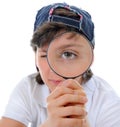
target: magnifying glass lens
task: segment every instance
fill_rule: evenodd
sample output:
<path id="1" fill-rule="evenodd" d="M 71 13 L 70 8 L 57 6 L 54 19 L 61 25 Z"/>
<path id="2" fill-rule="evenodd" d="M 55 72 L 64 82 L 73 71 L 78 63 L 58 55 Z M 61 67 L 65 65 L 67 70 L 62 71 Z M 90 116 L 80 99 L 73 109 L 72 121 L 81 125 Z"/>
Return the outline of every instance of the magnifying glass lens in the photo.
<path id="1" fill-rule="evenodd" d="M 51 68 L 54 72 L 62 77 L 67 78 L 74 78 L 79 76 L 85 72 L 90 66 L 92 62 L 93 58 L 93 51 L 89 41 L 82 35 L 78 33 L 74 32 L 67 32 L 65 33 L 60 35 L 53 39 L 50 44 L 47 53 L 47 57 L 48 63 Z"/>

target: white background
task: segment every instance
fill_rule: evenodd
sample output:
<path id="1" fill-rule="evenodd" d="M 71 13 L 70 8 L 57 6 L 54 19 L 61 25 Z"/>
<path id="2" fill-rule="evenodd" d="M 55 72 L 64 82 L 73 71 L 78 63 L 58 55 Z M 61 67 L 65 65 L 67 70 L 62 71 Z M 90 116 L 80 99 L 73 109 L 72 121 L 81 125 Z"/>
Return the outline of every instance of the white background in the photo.
<path id="1" fill-rule="evenodd" d="M 70 4 L 77 5 L 77 6 L 86 10 L 91 14 L 93 18 L 92 18 L 95 24 L 95 39 L 96 43 L 95 50 L 95 58 L 94 63 L 92 67 L 93 72 L 97 75 L 103 78 L 108 82 L 109 82 L 116 92 L 120 95 L 120 73 L 119 75 L 120 67 L 120 56 L 119 58 L 120 50 L 120 13 L 119 0 L 63 0 L 65 1 L 59 0 L 4 0 L 0 2 L 0 117 L 4 110 L 8 100 L 9 96 L 13 89 L 20 80 L 25 76 L 36 71 L 34 64 L 34 54 L 30 46 L 30 41 L 32 37 L 34 18 L 35 20 L 35 15 L 37 11 L 41 6 L 49 3 L 60 2 L 66 2 Z"/>

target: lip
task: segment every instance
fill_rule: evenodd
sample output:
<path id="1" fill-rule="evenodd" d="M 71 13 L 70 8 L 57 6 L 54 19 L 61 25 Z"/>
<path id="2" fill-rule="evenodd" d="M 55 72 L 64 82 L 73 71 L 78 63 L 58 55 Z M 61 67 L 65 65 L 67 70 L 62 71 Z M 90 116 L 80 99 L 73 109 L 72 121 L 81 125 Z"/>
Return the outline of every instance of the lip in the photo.
<path id="1" fill-rule="evenodd" d="M 63 80 L 57 80 L 49 79 L 50 82 L 55 85 L 59 85 L 62 81 Z"/>

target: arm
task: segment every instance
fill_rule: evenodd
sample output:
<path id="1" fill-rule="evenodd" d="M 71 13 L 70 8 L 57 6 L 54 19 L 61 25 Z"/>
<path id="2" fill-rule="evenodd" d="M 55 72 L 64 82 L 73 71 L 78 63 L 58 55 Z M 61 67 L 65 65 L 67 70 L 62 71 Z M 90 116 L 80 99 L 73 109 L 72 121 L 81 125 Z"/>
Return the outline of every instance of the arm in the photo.
<path id="1" fill-rule="evenodd" d="M 4 117 L 0 119 L 0 127 L 27 127 L 25 125 L 19 122 L 12 119 L 6 118 Z"/>
<path id="2" fill-rule="evenodd" d="M 27 83 L 26 84 L 25 80 L 21 80 L 23 81 L 19 82 L 14 89 L 11 94 L 7 105 L 6 106 L 5 110 L 1 118 L 0 119 L 0 127 L 24 127 L 28 125 L 31 120 L 30 104 L 29 94 L 27 93 L 29 93 L 28 88 L 29 90 Z"/>

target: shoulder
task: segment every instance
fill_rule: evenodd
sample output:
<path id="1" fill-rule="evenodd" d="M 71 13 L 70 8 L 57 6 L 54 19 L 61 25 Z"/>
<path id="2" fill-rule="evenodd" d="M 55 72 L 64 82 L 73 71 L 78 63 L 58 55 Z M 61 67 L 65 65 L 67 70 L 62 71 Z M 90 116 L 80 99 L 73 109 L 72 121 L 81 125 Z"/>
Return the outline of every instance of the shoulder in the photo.
<path id="1" fill-rule="evenodd" d="M 120 98 L 116 93 L 109 83 L 103 79 L 99 77 L 95 76 L 93 76 L 85 85 L 84 87 L 87 94 L 89 98 L 91 103 L 97 108 L 98 106 L 98 109 L 103 106 L 108 107 L 105 105 L 109 105 L 109 106 L 113 104 L 117 105 L 119 102 L 119 108 L 120 106 Z"/>
<path id="2" fill-rule="evenodd" d="M 31 93 L 34 88 L 35 85 L 37 85 L 37 82 L 35 80 L 35 75 L 37 74 L 33 74 L 29 75 L 25 77 L 18 82 L 13 90 L 12 92 L 11 90 L 10 101 L 16 102 L 15 101 L 17 102 L 22 99 L 25 100 L 25 99 L 28 100 L 30 99 Z"/>
<path id="3" fill-rule="evenodd" d="M 93 75 L 91 79 L 85 84 L 85 87 L 91 91 L 95 91 L 93 92 L 98 91 L 106 92 L 110 92 L 114 93 L 115 92 L 111 85 L 105 80 L 103 78 Z"/>
<path id="4" fill-rule="evenodd" d="M 11 96 L 14 96 L 16 93 L 16 95 L 23 94 L 28 94 L 28 91 L 34 87 L 34 84 L 36 84 L 35 77 L 36 74 L 33 74 L 26 76 L 19 81 L 16 85 L 12 92 L 11 91 Z"/>
<path id="5" fill-rule="evenodd" d="M 34 121 L 34 122 L 36 125 L 38 121 L 40 121 L 41 110 L 39 109 L 46 106 L 46 97 L 48 96 L 49 92 L 49 90 L 46 85 L 41 85 L 37 83 L 35 78 L 37 74 L 36 72 L 36 74 L 32 74 L 25 77 L 20 81 L 19 82 L 13 90 L 10 97 L 4 113 L 3 116 L 11 119 L 19 121 L 27 126 L 29 122 L 30 121 Z"/>
<path id="6" fill-rule="evenodd" d="M 39 91 L 47 91 L 48 89 L 46 85 L 44 84 L 38 84 L 36 80 L 36 77 L 38 73 L 34 73 L 32 74 L 31 74 L 25 77 L 21 80 L 19 81 L 14 90 L 15 93 L 15 91 L 18 92 L 19 91 L 23 93 L 23 92 L 27 94 L 28 94 L 28 93 L 32 95 L 35 94 L 39 95 L 39 93 L 44 93 Z"/>
<path id="7" fill-rule="evenodd" d="M 17 94 L 20 96 L 20 94 L 23 94 L 23 95 L 21 95 L 21 96 L 28 96 L 29 99 L 33 102 L 42 105 L 42 106 L 46 106 L 46 99 L 47 97 L 50 94 L 49 88 L 47 87 L 47 85 L 44 84 L 38 84 L 36 80 L 36 76 L 38 73 L 31 74 L 23 78 L 21 81 L 18 83 L 18 85 L 16 86 L 15 90 L 14 90 L 15 92 L 12 93 L 15 93 L 16 92 Z M 19 92 L 20 94 L 18 94 Z"/>
<path id="8" fill-rule="evenodd" d="M 112 88 L 108 82 L 101 78 L 97 76 L 93 75 L 93 76 L 85 85 L 84 83 L 84 87 L 88 97 L 88 102 L 86 108 L 87 106 L 88 115 L 89 119 L 94 119 L 94 122 L 91 122 L 91 125 L 97 125 L 97 127 L 102 127 L 100 126 L 107 127 L 113 127 L 110 125 L 113 125 L 117 127 L 120 123 L 120 117 L 119 119 L 120 109 L 120 98 L 116 93 L 113 88 Z M 113 119 L 116 119 L 116 122 L 113 121 Z M 93 115 L 94 113 L 94 117 Z"/>
<path id="9" fill-rule="evenodd" d="M 49 91 L 46 85 L 42 84 L 41 85 L 37 83 L 36 78 L 35 78 L 37 74 L 38 73 L 33 73 L 35 74 L 31 74 L 21 79 L 15 87 L 11 93 L 10 98 L 10 102 L 11 100 L 13 101 L 17 101 L 15 102 L 21 101 L 19 102 L 23 101 L 27 101 L 25 102 L 29 101 L 33 101 L 37 99 L 35 98 L 39 98 L 37 100 L 41 98 L 41 97 L 46 95 L 46 96 L 50 93 L 48 93 Z"/>
<path id="10" fill-rule="evenodd" d="M 33 73 L 33 74 L 28 75 L 19 81 L 18 86 L 20 85 L 21 87 L 29 84 L 30 85 L 36 84 L 37 83 L 35 78 L 36 78 L 37 73 Z"/>
<path id="11" fill-rule="evenodd" d="M 37 85 L 39 87 L 43 85 L 38 84 L 36 81 L 36 77 L 38 73 L 34 73 L 29 75 L 28 75 L 20 80 L 17 85 L 16 85 L 14 90 L 21 89 L 23 89 L 23 91 L 28 90 L 33 90 Z"/>

